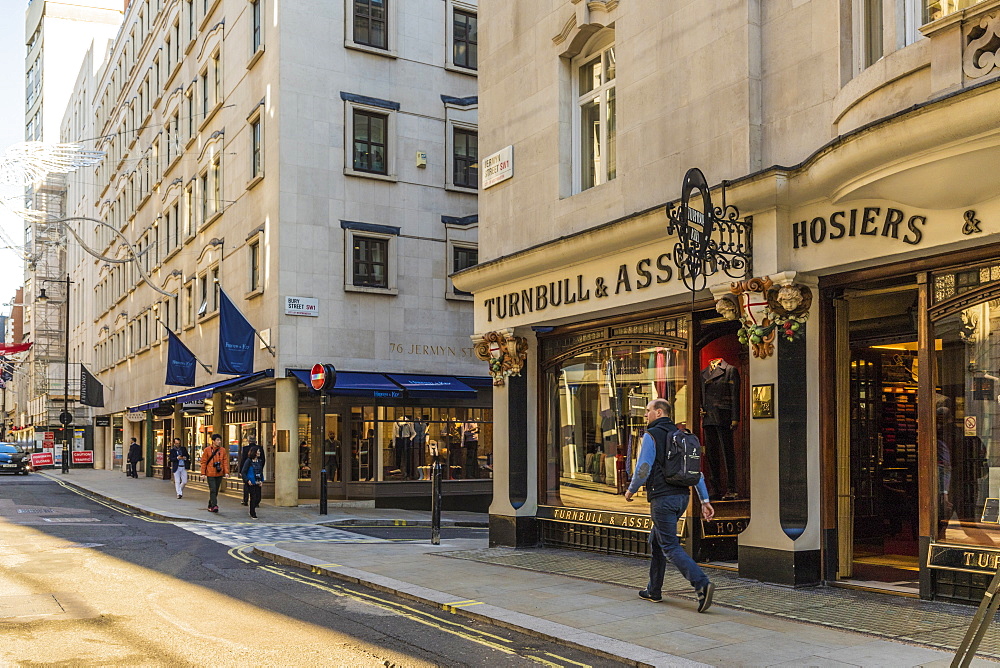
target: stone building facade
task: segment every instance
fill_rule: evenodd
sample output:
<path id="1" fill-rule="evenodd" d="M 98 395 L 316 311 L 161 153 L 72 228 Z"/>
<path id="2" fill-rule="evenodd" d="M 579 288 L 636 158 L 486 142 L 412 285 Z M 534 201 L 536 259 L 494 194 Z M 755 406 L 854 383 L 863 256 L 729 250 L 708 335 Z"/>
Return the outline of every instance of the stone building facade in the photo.
<path id="1" fill-rule="evenodd" d="M 453 277 L 458 287 L 475 294 L 475 329 L 484 357 L 523 368 L 494 392 L 496 453 L 490 541 L 507 545 L 545 543 L 633 554 L 644 553 L 648 514 L 621 498 L 637 453 L 646 401 L 664 397 L 680 422 L 701 436 L 716 521 L 687 516 L 683 539 L 699 559 L 730 561 L 744 576 L 795 585 L 862 581 L 927 597 L 977 599 L 994 564 L 1000 472 L 993 334 L 1000 253 L 996 180 L 990 167 L 1000 151 L 994 116 L 1000 93 L 996 52 L 1000 3 L 891 0 L 685 2 L 556 0 L 544 3 L 484 0 L 480 90 L 484 165 L 498 165 L 480 195 L 481 264 Z M 684 264 L 711 251 L 714 263 Z"/>

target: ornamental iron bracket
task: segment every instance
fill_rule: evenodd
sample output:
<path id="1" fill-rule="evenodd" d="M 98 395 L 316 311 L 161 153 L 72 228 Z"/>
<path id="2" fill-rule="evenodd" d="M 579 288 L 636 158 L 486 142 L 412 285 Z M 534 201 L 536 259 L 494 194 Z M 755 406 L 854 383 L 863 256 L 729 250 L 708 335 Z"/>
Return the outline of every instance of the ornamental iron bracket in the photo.
<path id="1" fill-rule="evenodd" d="M 688 170 L 684 177 L 680 204 L 669 203 L 666 208 L 668 221 L 667 234 L 677 234 L 678 240 L 674 247 L 673 258 L 685 286 L 694 293 L 706 287 L 708 277 L 722 271 L 731 279 L 744 279 L 752 275 L 752 217 L 741 219 L 738 208 L 726 203 L 726 181 L 722 181 L 722 204 L 718 207 L 713 206 L 709 187 L 704 175 L 697 167 Z M 692 194 L 696 200 L 700 195 L 701 207 L 692 206 Z"/>

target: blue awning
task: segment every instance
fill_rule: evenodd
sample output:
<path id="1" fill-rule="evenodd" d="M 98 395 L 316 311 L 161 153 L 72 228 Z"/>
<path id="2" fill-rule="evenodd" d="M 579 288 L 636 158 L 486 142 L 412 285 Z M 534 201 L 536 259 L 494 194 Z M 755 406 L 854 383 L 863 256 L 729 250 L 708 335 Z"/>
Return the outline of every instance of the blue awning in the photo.
<path id="1" fill-rule="evenodd" d="M 477 376 L 473 377 L 465 376 L 457 376 L 456 379 L 472 388 L 480 388 L 493 387 L 493 379 L 487 376 L 481 377 Z"/>
<path id="2" fill-rule="evenodd" d="M 476 398 L 476 391 L 454 377 L 446 376 L 416 375 L 406 374 L 385 374 L 388 378 L 406 389 L 409 397 L 416 398 Z"/>
<path id="3" fill-rule="evenodd" d="M 128 408 L 129 412 L 140 412 L 158 407 L 169 400 L 179 403 L 189 402 L 209 398 L 216 391 L 225 388 L 241 385 L 266 377 L 273 377 L 274 371 L 270 369 L 251 374 L 230 378 L 194 388 L 190 388 L 163 396 L 158 399 Z"/>
<path id="4" fill-rule="evenodd" d="M 347 396 L 377 398 L 402 398 L 405 394 L 402 388 L 382 374 L 366 372 L 355 372 L 337 371 L 335 386 L 326 392 L 333 396 Z M 302 369 L 287 369 L 288 374 L 296 378 L 307 387 L 311 389 L 310 376 L 310 371 Z"/>

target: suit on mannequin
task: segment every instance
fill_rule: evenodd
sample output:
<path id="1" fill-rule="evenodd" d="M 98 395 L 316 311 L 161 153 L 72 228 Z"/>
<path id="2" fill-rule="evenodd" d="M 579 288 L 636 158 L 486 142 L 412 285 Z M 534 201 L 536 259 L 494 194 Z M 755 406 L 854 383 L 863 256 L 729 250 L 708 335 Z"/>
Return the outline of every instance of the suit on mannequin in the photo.
<path id="1" fill-rule="evenodd" d="M 393 431 L 395 462 L 395 467 L 403 472 L 404 476 L 408 477 L 412 477 L 410 469 L 410 453 L 411 441 L 415 433 L 412 425 L 406 417 L 400 416 L 393 426 Z"/>
<path id="2" fill-rule="evenodd" d="M 710 466 L 709 486 L 712 493 L 722 495 L 724 499 L 736 498 L 734 431 L 738 426 L 740 415 L 740 376 L 738 370 L 720 357 L 710 361 L 701 374 L 702 390 L 702 425 L 705 438 L 706 453 Z M 726 480 L 723 486 L 723 474 Z"/>

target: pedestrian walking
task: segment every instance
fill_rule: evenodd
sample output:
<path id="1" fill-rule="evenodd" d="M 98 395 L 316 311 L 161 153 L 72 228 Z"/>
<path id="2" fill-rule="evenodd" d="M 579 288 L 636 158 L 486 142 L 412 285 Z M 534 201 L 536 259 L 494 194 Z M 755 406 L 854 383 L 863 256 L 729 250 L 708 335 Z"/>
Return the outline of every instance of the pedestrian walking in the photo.
<path id="1" fill-rule="evenodd" d="M 138 479 L 137 464 L 143 459 L 141 446 L 138 443 L 136 438 L 132 436 L 127 455 L 127 476 Z"/>
<path id="2" fill-rule="evenodd" d="M 171 468 L 178 500 L 183 497 L 183 490 L 188 480 L 188 469 L 190 466 L 190 457 L 187 448 L 181 444 L 180 438 L 174 438 L 168 454 L 168 459 Z"/>
<path id="3" fill-rule="evenodd" d="M 218 513 L 219 509 L 217 503 L 219 491 L 223 477 L 229 474 L 228 452 L 223 446 L 221 434 L 213 434 L 211 438 L 211 445 L 204 449 L 201 459 L 201 473 L 205 475 L 209 490 L 208 511 Z"/>
<path id="4" fill-rule="evenodd" d="M 647 587 L 639 592 L 639 597 L 651 601 L 661 601 L 666 561 L 672 562 L 695 589 L 698 602 L 698 612 L 706 612 L 711 605 L 714 586 L 699 566 L 681 547 L 677 534 L 677 523 L 689 503 L 691 487 L 672 484 L 667 481 L 657 453 L 665 453 L 668 443 L 679 429 L 670 418 L 671 406 L 667 401 L 657 398 L 648 403 L 645 414 L 648 429 L 642 438 L 634 476 L 625 494 L 625 500 L 630 503 L 639 487 L 645 484 L 652 522 L 649 540 L 651 551 L 650 575 Z M 714 512 L 702 475 L 696 486 L 701 505 L 701 515 L 706 520 L 712 520 Z"/>
<path id="5" fill-rule="evenodd" d="M 248 460 L 250 451 L 256 448 L 259 449 L 259 454 L 262 471 L 266 460 L 266 456 L 262 449 L 256 443 L 255 439 L 250 438 L 247 445 L 241 447 L 238 460 L 238 467 L 242 475 L 244 463 Z M 247 506 L 249 501 L 250 491 L 250 486 L 244 481 L 243 490 L 243 496 L 242 505 Z"/>
<path id="6" fill-rule="evenodd" d="M 256 511 L 260 503 L 262 490 L 264 465 L 262 449 L 256 445 L 252 445 L 241 468 L 241 476 L 245 485 L 245 489 L 249 489 L 249 517 L 257 519 Z"/>

